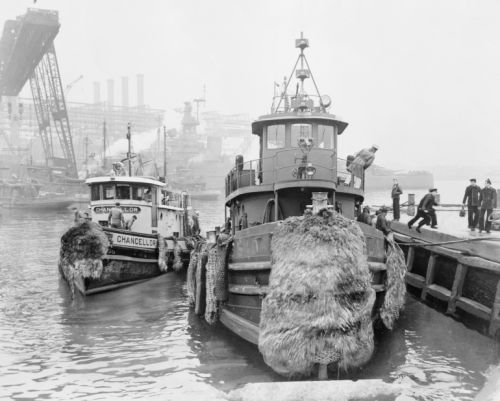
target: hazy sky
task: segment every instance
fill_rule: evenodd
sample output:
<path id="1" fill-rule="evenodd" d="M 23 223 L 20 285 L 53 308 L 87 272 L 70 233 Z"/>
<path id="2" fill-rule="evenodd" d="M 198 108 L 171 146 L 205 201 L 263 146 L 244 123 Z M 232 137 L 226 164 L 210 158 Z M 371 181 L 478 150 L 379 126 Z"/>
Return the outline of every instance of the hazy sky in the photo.
<path id="1" fill-rule="evenodd" d="M 5 20 L 24 13 L 28 6 L 58 10 L 62 26 L 55 43 L 63 79 L 67 83 L 83 74 L 84 78 L 74 86 L 68 96 L 70 101 L 93 101 L 92 81 L 101 81 L 101 98 L 105 100 L 106 79 L 115 78 L 115 100 L 119 105 L 121 76 L 130 76 L 130 103 L 135 105 L 135 74 L 145 74 L 145 103 L 172 111 L 185 101 L 201 96 L 203 85 L 207 88 L 207 109 L 228 113 L 246 113 L 254 118 L 269 111 L 274 82 L 289 74 L 298 54 L 293 42 L 303 30 L 311 45 L 306 54 L 321 92 L 333 98 L 332 112 L 351 124 L 339 139 L 340 155 L 344 156 L 374 143 L 380 146 L 377 162 L 388 167 L 419 167 L 434 164 L 496 166 L 500 142 L 498 131 L 500 124 L 500 1 L 428 0 L 358 0 L 285 0 L 281 1 L 261 0 L 176 0 L 38 0 L 36 4 L 26 0 L 1 0 L 0 14 Z"/>

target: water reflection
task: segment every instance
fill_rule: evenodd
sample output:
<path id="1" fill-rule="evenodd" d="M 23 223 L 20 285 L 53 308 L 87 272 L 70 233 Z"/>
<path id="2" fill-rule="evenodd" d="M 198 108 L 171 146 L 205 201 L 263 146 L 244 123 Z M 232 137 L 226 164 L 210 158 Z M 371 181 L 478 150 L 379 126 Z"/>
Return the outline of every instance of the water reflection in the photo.
<path id="1" fill-rule="evenodd" d="M 72 298 L 66 283 L 59 278 L 57 268 L 60 236 L 71 222 L 71 213 L 45 214 L 47 215 L 5 214 L 0 224 L 0 329 L 0 396 L 15 399 L 37 398 L 72 399 L 80 396 L 86 399 L 133 398 L 190 399 L 207 399 L 219 390 L 229 390 L 249 382 L 284 380 L 267 368 L 255 347 L 236 337 L 219 325 L 211 327 L 187 307 L 184 275 L 171 273 L 130 287 L 85 298 L 79 295 Z M 499 360 L 497 343 L 422 305 L 416 299 L 408 297 L 406 308 L 395 330 L 378 336 L 376 353 L 368 365 L 358 371 L 340 373 L 339 377 L 359 379 L 377 378 L 404 383 L 407 388 L 407 400 L 471 400 L 483 382 L 485 369 Z M 219 217 L 213 205 L 209 205 L 212 221 L 205 221 L 207 227 L 219 225 Z"/>

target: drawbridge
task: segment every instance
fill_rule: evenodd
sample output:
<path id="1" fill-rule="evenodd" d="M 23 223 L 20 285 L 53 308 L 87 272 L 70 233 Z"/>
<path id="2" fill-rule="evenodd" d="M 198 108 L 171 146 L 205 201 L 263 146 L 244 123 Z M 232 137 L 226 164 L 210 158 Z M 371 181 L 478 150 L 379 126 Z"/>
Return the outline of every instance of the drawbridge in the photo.
<path id="1" fill-rule="evenodd" d="M 54 40 L 60 29 L 60 25 L 57 11 L 34 9 L 28 9 L 26 14 L 5 22 L 0 44 L 0 96 L 17 96 L 28 81 L 31 89 L 37 118 L 39 131 L 46 160 L 47 166 L 66 167 L 68 177 L 77 178 L 77 166 L 59 68 L 54 45 Z M 54 126 L 63 157 L 55 157 L 52 128 Z"/>

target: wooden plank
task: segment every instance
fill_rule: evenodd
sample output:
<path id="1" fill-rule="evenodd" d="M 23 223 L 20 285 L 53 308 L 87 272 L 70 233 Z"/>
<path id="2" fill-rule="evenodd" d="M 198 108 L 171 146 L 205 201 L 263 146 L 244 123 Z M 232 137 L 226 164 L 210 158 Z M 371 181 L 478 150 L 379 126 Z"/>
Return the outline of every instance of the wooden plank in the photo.
<path id="1" fill-rule="evenodd" d="M 228 288 L 229 292 L 234 293 L 246 295 L 264 295 L 268 292 L 268 287 L 266 286 L 250 285 L 238 285 L 230 284 Z"/>
<path id="2" fill-rule="evenodd" d="M 495 298 L 490 319 L 489 331 L 489 335 L 493 337 L 496 337 L 497 330 L 500 329 L 500 280 L 497 285 Z"/>
<path id="3" fill-rule="evenodd" d="M 386 288 L 384 284 L 372 284 L 371 287 L 377 292 L 381 292 L 386 290 Z"/>
<path id="4" fill-rule="evenodd" d="M 229 270 L 241 271 L 250 270 L 267 270 L 271 269 L 271 262 L 269 261 L 258 261 L 256 262 L 243 262 L 229 263 L 228 266 Z"/>
<path id="5" fill-rule="evenodd" d="M 456 303 L 458 298 L 461 297 L 464 283 L 468 268 L 468 267 L 460 263 L 458 263 L 452 288 L 451 295 L 448 305 L 447 312 L 449 314 L 454 314 L 456 309 Z"/>
<path id="6" fill-rule="evenodd" d="M 406 283 L 410 285 L 417 288 L 423 288 L 425 285 L 425 279 L 424 277 L 414 273 L 407 272 L 406 275 Z"/>
<path id="7" fill-rule="evenodd" d="M 477 302 L 467 298 L 463 297 L 459 297 L 456 303 L 456 307 L 461 309 L 466 312 L 485 320 L 490 321 L 491 308 L 485 306 Z"/>
<path id="8" fill-rule="evenodd" d="M 447 289 L 446 288 L 436 284 L 432 284 L 428 286 L 426 290 L 427 294 L 434 296 L 434 297 L 442 300 L 447 302 L 450 300 L 451 296 L 451 291 Z"/>
<path id="9" fill-rule="evenodd" d="M 421 299 L 425 301 L 427 292 L 427 289 L 429 285 L 433 284 L 434 280 L 435 272 L 436 260 L 437 256 L 433 253 L 432 252 L 429 258 L 426 274 L 425 283 L 425 285 L 421 294 Z"/>
<path id="10" fill-rule="evenodd" d="M 223 308 L 221 312 L 220 319 L 221 323 L 229 329 L 241 337 L 250 342 L 256 345 L 258 344 L 259 332 L 259 328 L 258 326 Z"/>
<path id="11" fill-rule="evenodd" d="M 463 264 L 468 266 L 487 270 L 495 273 L 500 275 L 500 263 L 498 263 L 487 260 L 478 257 L 464 256 L 459 257 L 459 262 Z"/>
<path id="12" fill-rule="evenodd" d="M 407 271 L 410 272 L 412 271 L 415 255 L 415 249 L 414 247 L 410 247 L 409 251 L 408 249 L 407 262 Z"/>
<path id="13" fill-rule="evenodd" d="M 150 263 L 158 263 L 158 259 L 152 259 L 140 258 L 132 257 L 121 255 L 105 255 L 101 257 L 104 260 L 116 260 L 133 262 Z"/>
<path id="14" fill-rule="evenodd" d="M 368 266 L 370 271 L 375 273 L 376 272 L 384 271 L 387 270 L 386 263 L 368 261 Z"/>

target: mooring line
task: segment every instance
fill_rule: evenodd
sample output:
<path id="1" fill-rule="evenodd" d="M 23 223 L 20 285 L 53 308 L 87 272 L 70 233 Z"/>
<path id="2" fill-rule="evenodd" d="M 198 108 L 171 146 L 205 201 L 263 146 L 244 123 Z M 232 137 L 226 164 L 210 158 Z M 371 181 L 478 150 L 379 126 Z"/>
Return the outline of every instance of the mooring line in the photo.
<path id="1" fill-rule="evenodd" d="M 457 240 L 441 242 L 430 243 L 416 242 L 398 242 L 399 245 L 412 246 L 435 246 L 452 244 L 468 242 L 487 241 L 500 241 L 500 238 L 488 238 L 484 237 L 486 238 L 474 238 Z"/>

